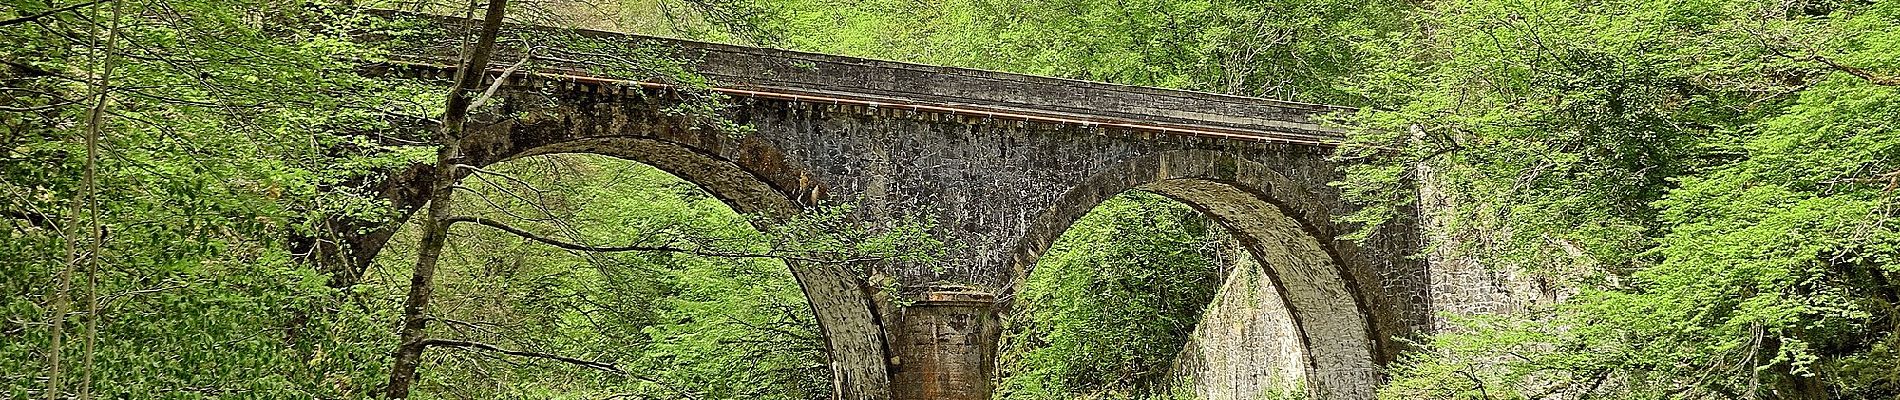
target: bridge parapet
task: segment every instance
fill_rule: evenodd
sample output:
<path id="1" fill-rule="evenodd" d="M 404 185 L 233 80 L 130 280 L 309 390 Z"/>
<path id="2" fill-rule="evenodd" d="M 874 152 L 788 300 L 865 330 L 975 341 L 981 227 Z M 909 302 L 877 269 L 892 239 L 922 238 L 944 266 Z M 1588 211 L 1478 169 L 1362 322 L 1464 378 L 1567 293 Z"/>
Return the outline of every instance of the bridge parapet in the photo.
<path id="1" fill-rule="evenodd" d="M 1330 146 L 1344 139 L 1340 130 L 1320 124 L 1318 116 L 1351 108 L 1259 98 L 1115 84 L 850 57 L 777 49 L 741 46 L 602 31 L 512 24 L 504 29 L 524 38 L 577 38 L 650 50 L 647 54 L 671 56 L 685 70 L 705 77 L 714 90 L 735 97 L 759 97 L 921 112 L 947 113 L 984 118 L 1098 126 L 1181 135 L 1194 135 Z M 537 74 L 575 81 L 647 86 L 668 85 L 664 77 L 605 68 L 591 57 L 552 57 L 544 54 L 602 55 L 595 49 L 571 49 L 560 40 L 541 40 L 528 47 L 541 47 L 540 56 L 532 56 L 536 67 L 520 73 Z M 396 62 L 451 70 L 459 59 L 454 45 L 433 45 L 401 50 L 391 56 Z M 461 18 L 390 11 L 385 16 L 418 23 L 426 29 L 443 32 L 464 22 Z M 524 52 L 519 44 L 499 50 L 498 60 L 519 60 Z M 508 69 L 497 65 L 491 74 Z"/>

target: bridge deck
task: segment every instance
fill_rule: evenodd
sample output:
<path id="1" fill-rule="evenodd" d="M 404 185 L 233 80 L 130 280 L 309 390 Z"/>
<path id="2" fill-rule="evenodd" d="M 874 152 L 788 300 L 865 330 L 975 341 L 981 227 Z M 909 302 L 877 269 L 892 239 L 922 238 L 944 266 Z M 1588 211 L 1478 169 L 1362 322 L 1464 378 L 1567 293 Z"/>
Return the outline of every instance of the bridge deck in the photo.
<path id="1" fill-rule="evenodd" d="M 776 49 L 740 46 L 591 30 L 573 30 L 511 23 L 506 30 L 572 35 L 613 42 L 671 49 L 669 53 L 683 55 L 686 68 L 706 77 L 715 90 L 735 97 L 752 97 L 951 114 L 974 117 L 1100 126 L 1171 134 L 1200 135 L 1330 146 L 1342 140 L 1340 131 L 1315 123 L 1315 115 L 1348 108 L 1267 99 L 1086 81 L 868 59 Z M 642 77 L 600 73 L 597 64 L 571 58 L 537 57 L 532 74 L 556 79 L 630 86 L 667 86 L 662 82 Z M 398 63 L 444 68 L 457 64 L 453 47 L 439 46 L 396 56 Z M 395 16 L 451 26 L 464 26 L 468 21 L 459 18 L 391 12 Z M 497 57 L 502 63 L 519 57 Z"/>

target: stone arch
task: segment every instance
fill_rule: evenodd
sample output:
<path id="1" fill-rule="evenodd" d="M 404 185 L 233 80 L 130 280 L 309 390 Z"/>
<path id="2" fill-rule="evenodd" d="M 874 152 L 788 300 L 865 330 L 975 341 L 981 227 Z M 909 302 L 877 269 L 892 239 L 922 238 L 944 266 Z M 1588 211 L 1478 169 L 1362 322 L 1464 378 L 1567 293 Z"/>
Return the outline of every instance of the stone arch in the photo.
<path id="1" fill-rule="evenodd" d="M 643 163 L 667 172 L 696 185 L 742 214 L 764 215 L 771 218 L 782 218 L 794 215 L 807 203 L 768 183 L 767 177 L 760 176 L 745 166 L 696 151 L 686 146 L 646 137 L 620 136 L 609 136 L 578 139 L 535 147 L 503 160 L 507 161 L 539 155 L 570 153 L 598 154 Z"/>
<path id="2" fill-rule="evenodd" d="M 1103 169 L 1069 190 L 1032 222 L 1012 253 L 1015 272 L 1004 298 L 1014 299 L 1039 258 L 1071 224 L 1106 199 L 1128 190 L 1145 190 L 1173 198 L 1205 214 L 1229 231 L 1259 263 L 1280 293 L 1305 353 L 1305 382 L 1310 396 L 1331 399 L 1369 399 L 1381 379 L 1375 360 L 1378 345 L 1365 298 L 1344 266 L 1325 225 L 1326 207 L 1298 184 L 1268 167 L 1230 153 L 1205 150 L 1179 150 L 1144 156 Z"/>
<path id="3" fill-rule="evenodd" d="M 482 166 L 536 155 L 578 153 L 605 155 L 650 165 L 696 185 L 739 212 L 775 219 L 790 218 L 821 201 L 825 191 L 804 168 L 790 161 L 768 141 L 755 137 L 733 137 L 720 133 L 650 126 L 628 127 L 624 135 L 545 135 L 517 124 L 505 134 L 483 135 L 467 142 L 475 148 L 467 162 Z M 856 273 L 848 266 L 786 261 L 812 309 L 829 356 L 833 375 L 833 398 L 852 400 L 888 399 L 889 383 L 881 325 L 874 314 L 870 297 Z"/>

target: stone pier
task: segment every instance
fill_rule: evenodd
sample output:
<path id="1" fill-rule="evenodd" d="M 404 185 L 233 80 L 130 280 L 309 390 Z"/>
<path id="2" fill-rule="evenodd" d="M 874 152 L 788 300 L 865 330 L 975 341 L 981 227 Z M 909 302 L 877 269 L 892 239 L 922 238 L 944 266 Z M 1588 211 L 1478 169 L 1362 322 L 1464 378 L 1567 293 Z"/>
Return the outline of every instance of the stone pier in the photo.
<path id="1" fill-rule="evenodd" d="M 1000 325 L 995 311 L 996 297 L 990 293 L 971 290 L 941 289 L 915 294 L 913 302 L 900 308 L 892 334 L 892 398 L 896 400 L 989 400 L 992 392 L 991 381 Z"/>

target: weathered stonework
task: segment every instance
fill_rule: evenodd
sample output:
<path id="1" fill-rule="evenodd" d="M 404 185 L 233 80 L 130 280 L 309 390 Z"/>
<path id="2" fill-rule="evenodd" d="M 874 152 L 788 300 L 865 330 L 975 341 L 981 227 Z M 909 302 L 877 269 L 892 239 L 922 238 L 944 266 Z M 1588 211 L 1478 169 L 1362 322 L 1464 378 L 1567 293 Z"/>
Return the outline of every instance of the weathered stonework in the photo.
<path id="1" fill-rule="evenodd" d="M 1425 252 L 1432 315 L 1430 332 L 1444 332 L 1454 329 L 1450 320 L 1462 316 L 1501 314 L 1521 311 L 1539 304 L 1551 304 L 1570 294 L 1567 285 L 1550 277 L 1531 274 L 1515 266 L 1489 265 L 1458 249 L 1479 244 L 1488 239 L 1481 236 L 1508 237 L 1509 232 L 1470 232 L 1470 228 L 1454 228 L 1447 220 L 1445 213 L 1454 212 L 1457 206 L 1454 200 L 1441 189 L 1443 182 L 1431 165 L 1417 165 L 1421 231 L 1431 233 L 1424 238 L 1428 245 Z"/>
<path id="2" fill-rule="evenodd" d="M 1291 394 L 1303 393 L 1307 355 L 1297 328 L 1279 290 L 1256 260 L 1249 256 L 1232 259 L 1224 283 L 1203 315 L 1173 366 L 1172 376 L 1176 390 L 1191 393 L 1198 399 L 1224 400 L 1289 398 Z"/>
<path id="3" fill-rule="evenodd" d="M 892 398 L 908 399 L 989 400 L 999 325 L 995 312 L 995 294 L 964 289 L 948 290 L 933 288 L 909 295 L 909 302 L 886 327 L 892 331 Z"/>
<path id="4" fill-rule="evenodd" d="M 702 57 L 690 63 L 732 99 L 725 112 L 755 132 L 739 137 L 708 129 L 666 111 L 679 100 L 668 87 L 587 73 L 585 68 L 555 62 L 534 72 L 502 76 L 497 108 L 477 117 L 476 132 L 463 142 L 464 164 L 480 166 L 537 154 L 592 152 L 648 163 L 699 185 L 742 212 L 784 216 L 823 202 L 855 203 L 858 218 L 889 223 L 908 216 L 931 217 L 935 233 L 954 247 L 952 253 L 936 265 L 847 266 L 792 264 L 829 345 L 839 397 L 854 399 L 988 398 L 990 362 L 996 341 L 995 313 L 1010 307 L 965 300 L 918 303 L 906 308 L 879 307 L 877 288 L 865 276 L 888 276 L 904 287 L 960 286 L 1010 299 L 1039 257 L 1070 224 L 1105 199 L 1127 190 L 1148 190 L 1177 199 L 1205 213 L 1228 230 L 1254 259 L 1274 302 L 1284 317 L 1253 317 L 1247 325 L 1286 323 L 1285 341 L 1300 351 L 1285 362 L 1318 398 L 1366 399 L 1382 378 L 1377 369 L 1404 349 L 1395 339 L 1417 334 L 1430 324 L 1427 280 L 1420 262 L 1407 257 L 1419 248 L 1410 220 L 1390 224 L 1363 244 L 1335 239 L 1349 230 L 1331 219 L 1353 210 L 1328 183 L 1341 176 L 1328 156 L 1337 134 L 1314 123 L 1314 116 L 1337 108 L 1280 101 L 1107 84 L 583 31 L 587 35 L 670 45 Z M 412 78 L 444 77 L 453 61 L 444 54 L 416 54 L 379 72 Z M 390 196 L 399 209 L 414 210 L 426 194 Z M 431 174 L 394 174 L 404 180 Z"/>

